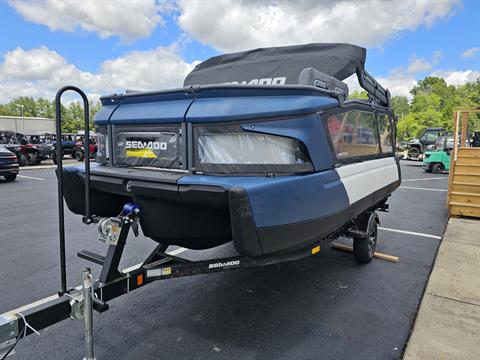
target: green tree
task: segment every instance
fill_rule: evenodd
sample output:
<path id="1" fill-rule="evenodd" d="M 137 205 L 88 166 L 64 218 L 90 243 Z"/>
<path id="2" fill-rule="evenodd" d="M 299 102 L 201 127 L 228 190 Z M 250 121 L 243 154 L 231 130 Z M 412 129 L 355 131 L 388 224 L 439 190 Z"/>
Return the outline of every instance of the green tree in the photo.
<path id="1" fill-rule="evenodd" d="M 365 91 L 363 90 L 359 91 L 357 90 L 348 95 L 350 96 L 347 98 L 350 100 L 357 99 L 364 100 L 368 100 L 368 93 Z"/>
<path id="2" fill-rule="evenodd" d="M 395 114 L 400 118 L 404 117 L 410 113 L 410 105 L 406 96 L 393 96 L 391 99 L 392 108 L 393 108 Z"/>

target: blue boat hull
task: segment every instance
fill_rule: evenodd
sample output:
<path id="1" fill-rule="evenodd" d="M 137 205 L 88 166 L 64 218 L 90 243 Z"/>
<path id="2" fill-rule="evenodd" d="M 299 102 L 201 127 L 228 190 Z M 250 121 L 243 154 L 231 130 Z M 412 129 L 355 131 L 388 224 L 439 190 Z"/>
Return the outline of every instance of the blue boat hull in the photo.
<path id="1" fill-rule="evenodd" d="M 364 211 L 380 207 L 400 183 L 400 173 L 394 159 L 390 157 L 305 175 L 283 176 L 271 178 L 264 177 L 191 175 L 180 173 L 138 169 L 126 169 L 122 172 L 117 168 L 99 166 L 92 169 L 92 213 L 99 216 L 116 216 L 124 203 L 133 201 L 142 207 L 141 227 L 144 235 L 160 243 L 181 246 L 193 249 L 206 249 L 232 241 L 239 253 L 251 256 L 260 256 L 307 246 L 333 233 Z M 64 171 L 65 201 L 72 212 L 79 214 L 84 213 L 83 194 L 83 168 L 66 167 Z"/>

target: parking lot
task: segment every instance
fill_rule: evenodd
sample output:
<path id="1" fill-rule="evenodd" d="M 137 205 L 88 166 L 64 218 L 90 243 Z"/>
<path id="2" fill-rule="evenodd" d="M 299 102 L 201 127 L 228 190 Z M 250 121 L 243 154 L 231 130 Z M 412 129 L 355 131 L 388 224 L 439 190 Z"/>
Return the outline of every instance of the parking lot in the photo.
<path id="1" fill-rule="evenodd" d="M 390 212 L 380 214 L 381 226 L 377 251 L 400 257 L 399 263 L 376 259 L 368 265 L 357 264 L 351 254 L 323 247 L 320 254 L 300 261 L 248 270 L 211 274 L 156 282 L 111 302 L 109 311 L 94 315 L 94 331 L 95 351 L 98 359 L 341 359 L 396 359 L 402 356 L 447 220 L 446 201 L 448 175 L 424 174 L 421 163 L 402 161 L 403 184 L 390 198 Z M 0 219 L 0 272 L 0 313 L 53 294 L 60 288 L 57 229 L 56 185 L 54 169 L 23 170 L 14 183 L 0 182 L 0 212 L 5 215 Z M 16 348 L 16 359 L 79 359 L 83 357 L 83 321 L 67 320 L 21 341 Z M 81 269 L 89 265 L 98 276 L 98 267 L 76 257 L 76 252 L 85 249 L 100 253 L 105 253 L 105 246 L 97 240 L 95 227 L 82 225 L 80 217 L 67 212 L 66 223 L 68 283 L 72 286 L 80 283 Z M 144 238 L 131 236 L 127 245 L 123 265 L 127 267 L 143 260 L 156 243 Z M 232 250 L 228 244 L 208 251 L 176 250 L 184 256 L 193 259 L 229 255 Z"/>

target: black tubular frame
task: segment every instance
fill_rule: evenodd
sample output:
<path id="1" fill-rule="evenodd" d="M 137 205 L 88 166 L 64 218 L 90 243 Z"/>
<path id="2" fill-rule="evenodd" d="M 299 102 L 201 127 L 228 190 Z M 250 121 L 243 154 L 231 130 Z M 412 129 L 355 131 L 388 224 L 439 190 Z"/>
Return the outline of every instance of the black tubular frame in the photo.
<path id="1" fill-rule="evenodd" d="M 55 98 L 56 118 L 56 148 L 57 170 L 56 168 L 58 183 L 58 204 L 59 226 L 60 257 L 61 285 L 60 294 L 67 293 L 66 266 L 65 231 L 64 218 L 63 187 L 63 168 L 62 127 L 61 123 L 62 119 L 61 110 L 61 97 L 65 91 L 73 91 L 79 94 L 82 98 L 84 106 L 84 129 L 85 133 L 84 137 L 85 165 L 85 214 L 83 221 L 87 224 L 91 223 L 90 202 L 90 150 L 89 105 L 88 98 L 82 90 L 74 86 L 65 86 L 58 91 Z"/>
<path id="2" fill-rule="evenodd" d="M 391 108 L 391 95 L 388 89 L 384 89 L 375 79 L 373 76 L 368 73 L 365 69 L 357 68 L 356 72 L 360 86 L 367 91 L 370 100 L 373 101 L 379 105 L 389 108 Z"/>

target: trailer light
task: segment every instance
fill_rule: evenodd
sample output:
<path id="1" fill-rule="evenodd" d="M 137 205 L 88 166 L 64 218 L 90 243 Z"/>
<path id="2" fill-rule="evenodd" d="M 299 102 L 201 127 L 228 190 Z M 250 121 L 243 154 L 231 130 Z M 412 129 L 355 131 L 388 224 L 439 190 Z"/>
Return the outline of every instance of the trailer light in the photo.
<path id="1" fill-rule="evenodd" d="M 137 277 L 137 286 L 141 286 L 143 283 L 143 274 L 139 274 Z"/>
<path id="2" fill-rule="evenodd" d="M 311 254 L 313 255 L 319 252 L 320 252 L 320 247 L 319 245 L 311 249 Z"/>

